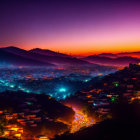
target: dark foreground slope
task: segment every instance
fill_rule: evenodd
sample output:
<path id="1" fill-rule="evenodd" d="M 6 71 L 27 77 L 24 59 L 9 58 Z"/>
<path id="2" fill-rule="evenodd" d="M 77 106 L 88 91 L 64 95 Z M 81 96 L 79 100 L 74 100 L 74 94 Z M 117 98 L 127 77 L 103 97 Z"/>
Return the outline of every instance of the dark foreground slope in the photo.
<path id="1" fill-rule="evenodd" d="M 140 114 L 139 109 L 140 111 L 140 105 L 139 103 L 135 103 L 131 104 L 120 103 L 112 107 L 112 114 L 113 118 L 108 120 L 106 120 L 98 124 L 93 125 L 92 127 L 86 128 L 81 129 L 80 131 L 73 134 L 71 134 L 68 132 L 60 136 L 58 136 L 54 139 L 52 140 L 139 140 L 140 138 L 139 132 L 140 124 Z"/>
<path id="2" fill-rule="evenodd" d="M 91 140 L 139 140 L 140 138 L 139 132 L 140 124 L 140 70 L 140 65 L 136 65 L 130 64 L 130 65 L 127 69 L 127 67 L 122 70 L 118 71 L 115 73 L 108 75 L 97 81 L 92 85 L 88 88 L 83 91 L 85 92 L 78 92 L 74 97 L 70 99 L 72 103 L 73 98 L 78 101 L 78 100 L 86 102 L 90 104 L 91 103 L 87 101 L 93 101 L 91 105 L 94 111 L 99 111 L 100 110 L 101 113 L 99 117 L 103 119 L 98 120 L 100 121 L 100 122 L 88 128 L 83 128 L 78 132 L 71 134 L 68 132 L 61 136 L 57 136 L 54 140 L 86 140 L 84 139 Z M 102 110 L 106 109 L 107 107 L 109 110 L 105 116 L 104 113 Z M 102 102 L 107 100 L 108 106 L 105 106 Z M 87 98 L 87 95 L 92 95 L 92 98 Z M 98 91 L 100 88 L 100 92 L 97 93 L 96 90 Z M 95 91 L 91 92 L 90 91 L 94 90 Z M 94 106 L 94 102 L 95 104 L 97 106 Z M 109 94 L 111 98 L 108 96 Z"/>
<path id="3" fill-rule="evenodd" d="M 46 95 L 42 94 L 39 95 L 35 94 L 27 94 L 23 92 L 20 91 L 16 92 L 10 91 L 6 91 L 8 92 L 0 93 L 0 111 L 3 111 L 3 113 L 0 113 L 0 124 L 2 124 L 2 129 L 0 129 L 0 139 L 1 137 L 1 133 L 3 136 L 4 130 L 5 130 L 7 125 L 11 125 L 14 124 L 19 126 L 23 128 L 25 134 L 23 135 L 25 140 L 28 138 L 30 140 L 34 137 L 36 137 L 43 134 L 49 136 L 47 137 L 52 137 L 55 135 L 69 130 L 69 128 L 66 124 L 62 123 L 62 121 L 67 122 L 68 124 L 72 122 L 74 117 L 74 111 L 70 108 L 69 108 L 58 102 L 54 99 Z M 9 116 L 14 117 L 9 120 L 8 119 L 8 118 L 4 116 Z M 8 137 L 9 138 L 14 139 L 13 135 Z M 17 115 L 17 117 L 13 116 Z M 61 120 L 61 123 L 60 121 L 57 120 Z"/>

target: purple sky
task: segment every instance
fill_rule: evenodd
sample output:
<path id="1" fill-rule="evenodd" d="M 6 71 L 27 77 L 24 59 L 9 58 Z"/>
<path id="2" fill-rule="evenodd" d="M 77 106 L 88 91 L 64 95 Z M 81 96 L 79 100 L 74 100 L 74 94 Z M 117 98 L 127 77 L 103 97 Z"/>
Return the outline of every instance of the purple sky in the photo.
<path id="1" fill-rule="evenodd" d="M 0 47 L 7 46 L 17 46 L 25 49 L 29 49 L 37 47 L 49 49 L 64 52 L 76 54 L 83 54 L 97 52 L 102 52 L 133 51 L 138 51 L 140 47 L 140 1 L 132 0 L 80 0 L 15 0 L 0 0 Z"/>

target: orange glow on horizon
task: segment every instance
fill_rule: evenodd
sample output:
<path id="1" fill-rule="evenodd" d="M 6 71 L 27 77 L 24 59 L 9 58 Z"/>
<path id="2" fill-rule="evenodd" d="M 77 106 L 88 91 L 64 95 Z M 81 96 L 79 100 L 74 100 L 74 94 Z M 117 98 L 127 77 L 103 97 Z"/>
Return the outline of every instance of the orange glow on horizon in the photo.
<path id="1" fill-rule="evenodd" d="M 70 55 L 85 56 L 98 54 L 103 53 L 114 53 L 112 54 L 127 52 L 135 52 L 140 51 L 140 42 L 131 42 L 131 41 L 126 43 L 124 42 L 116 42 L 112 43 L 114 42 L 107 43 L 106 41 L 103 45 L 103 41 L 101 44 L 97 43 L 93 44 L 94 43 L 88 43 L 78 44 L 66 42 L 65 43 L 61 42 L 58 43 L 57 46 L 54 44 L 48 44 L 47 42 L 45 46 L 45 43 L 37 44 L 39 45 L 27 43 L 23 44 L 18 44 L 18 43 L 15 45 L 13 45 L 23 49 L 28 50 L 35 48 L 47 49 L 50 50 L 58 52 L 63 53 Z M 29 47 L 26 47 L 27 46 Z"/>
<path id="2" fill-rule="evenodd" d="M 45 47 L 49 45 L 43 46 L 45 45 L 30 45 L 32 46 L 27 45 L 23 44 L 25 45 L 14 44 L 16 45 L 8 45 L 10 46 L 14 46 L 18 47 L 22 49 L 29 50 L 36 48 L 46 49 L 57 52 L 64 53 L 69 55 L 78 56 L 84 56 L 95 55 L 103 53 L 111 53 L 115 54 L 119 53 L 134 52 L 140 52 L 140 43 L 139 45 L 134 43 L 134 45 L 132 45 L 132 43 L 129 45 L 122 45 L 124 44 L 120 45 L 121 44 L 115 45 L 110 45 L 106 46 L 108 45 L 100 46 L 102 45 L 97 46 L 96 44 L 96 46 L 92 45 L 93 46 L 89 45 L 86 45 L 88 46 L 84 45 L 80 46 L 81 45 L 73 46 L 63 46 L 65 45 L 59 46 L 53 46 Z M 0 47 L 4 47 L 2 46 L 0 46 Z M 136 57 L 138 57 L 137 54 Z M 133 57 L 135 57 L 134 55 Z M 26 47 L 27 46 L 29 47 Z"/>

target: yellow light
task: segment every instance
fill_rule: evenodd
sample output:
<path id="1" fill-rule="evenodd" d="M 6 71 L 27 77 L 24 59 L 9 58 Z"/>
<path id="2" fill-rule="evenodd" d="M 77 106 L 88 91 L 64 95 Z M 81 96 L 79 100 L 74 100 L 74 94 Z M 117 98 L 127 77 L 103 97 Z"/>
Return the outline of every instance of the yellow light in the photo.
<path id="1" fill-rule="evenodd" d="M 112 95 L 107 95 L 107 97 L 112 97 Z"/>
<path id="2" fill-rule="evenodd" d="M 9 135 L 9 131 L 4 131 L 4 136 Z"/>
<path id="3" fill-rule="evenodd" d="M 19 133 L 14 135 L 17 137 L 21 137 L 21 134 Z"/>
<path id="4" fill-rule="evenodd" d="M 72 121 L 71 133 L 73 133 L 79 130 L 80 130 L 80 128 L 84 127 L 88 127 L 94 124 L 95 124 L 95 120 L 93 120 L 93 119 L 89 117 L 81 111 L 74 109 L 73 109 L 75 112 L 75 118 L 73 122 Z"/>
<path id="5" fill-rule="evenodd" d="M 43 136 L 38 139 L 40 140 L 49 140 L 49 138 L 45 136 Z"/>
<path id="6" fill-rule="evenodd" d="M 140 96 L 136 96 L 138 97 L 133 97 L 132 96 L 131 101 L 137 100 L 140 100 Z"/>
<path id="7" fill-rule="evenodd" d="M 16 131 L 18 131 L 18 128 L 14 127 L 16 128 L 12 127 L 11 130 Z"/>

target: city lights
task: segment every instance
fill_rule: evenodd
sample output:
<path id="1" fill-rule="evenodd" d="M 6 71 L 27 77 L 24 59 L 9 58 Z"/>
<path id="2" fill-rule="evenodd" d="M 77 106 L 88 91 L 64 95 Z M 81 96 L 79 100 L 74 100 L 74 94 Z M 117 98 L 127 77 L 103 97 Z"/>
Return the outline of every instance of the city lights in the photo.
<path id="1" fill-rule="evenodd" d="M 0 0 L 0 140 L 93 140 L 140 140 L 139 127 L 140 129 L 140 0 L 12 0 Z"/>
<path id="2" fill-rule="evenodd" d="M 66 88 L 61 88 L 60 87 L 59 92 L 66 92 L 67 91 Z"/>
<path id="3" fill-rule="evenodd" d="M 71 133 L 73 133 L 79 130 L 83 127 L 88 127 L 94 124 L 95 124 L 95 120 L 94 120 L 90 117 L 88 117 L 86 113 L 85 115 L 81 110 L 78 110 L 74 108 L 73 109 L 75 112 L 75 118 L 72 124 L 71 131 Z"/>

